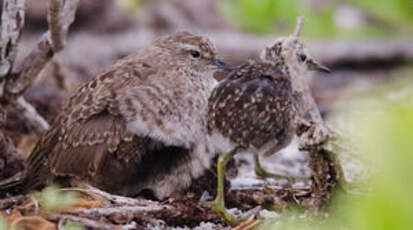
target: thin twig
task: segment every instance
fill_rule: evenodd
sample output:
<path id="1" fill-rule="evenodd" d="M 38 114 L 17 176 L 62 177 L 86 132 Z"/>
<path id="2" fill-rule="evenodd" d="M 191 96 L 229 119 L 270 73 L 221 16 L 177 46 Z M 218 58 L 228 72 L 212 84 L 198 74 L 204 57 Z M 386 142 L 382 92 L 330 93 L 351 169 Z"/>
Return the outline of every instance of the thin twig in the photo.
<path id="1" fill-rule="evenodd" d="M 62 28 L 64 35 L 65 33 L 65 38 L 67 37 L 67 33 L 70 26 L 74 21 L 75 20 L 75 16 L 78 5 L 79 0 L 69 0 L 71 1 L 65 0 L 64 3 L 63 10 L 61 15 L 61 19 L 64 23 Z"/>
<path id="2" fill-rule="evenodd" d="M 63 48 L 64 44 L 64 40 L 63 27 L 61 19 L 61 13 L 63 6 L 63 1 L 59 0 L 49 0 L 49 12 L 47 17 L 49 29 L 50 29 L 50 35 L 54 52 L 57 52 Z"/>
<path id="3" fill-rule="evenodd" d="M 50 38 L 52 42 L 53 50 L 55 53 L 63 49 L 65 45 L 67 35 L 69 27 L 74 21 L 76 9 L 78 4 L 78 0 L 65 1 L 59 0 L 49 0 L 49 8 L 48 21 L 50 32 Z"/>
<path id="4" fill-rule="evenodd" d="M 255 228 L 260 222 L 259 220 L 255 219 L 255 215 L 251 215 L 248 219 L 231 229 L 234 230 L 250 230 Z"/>
<path id="5" fill-rule="evenodd" d="M 31 51 L 29 55 L 24 58 L 23 63 L 21 67 L 21 71 L 16 76 L 13 80 L 8 80 L 6 87 L 7 93 L 14 95 L 22 95 L 27 88 L 31 86 L 32 83 L 44 67 L 53 56 L 54 54 L 50 42 L 48 38 L 48 32 L 42 36 L 42 37 L 35 48 Z"/>
<path id="6" fill-rule="evenodd" d="M 79 187 L 71 188 L 64 188 L 60 190 L 65 191 L 75 191 L 80 192 L 94 196 L 98 196 L 103 198 L 115 204 L 120 205 L 131 205 L 146 206 L 150 206 L 148 205 L 155 206 L 160 204 L 156 201 L 152 201 L 144 199 L 131 198 L 117 195 L 113 195 L 93 187 L 85 184 L 85 188 L 77 188 Z"/>
<path id="7" fill-rule="evenodd" d="M 298 37 L 300 36 L 300 33 L 301 31 L 304 18 L 301 16 L 300 15 L 297 19 L 297 21 L 296 26 L 294 31 L 293 36 Z"/>
<path id="8" fill-rule="evenodd" d="M 50 126 L 49 125 L 47 121 L 40 115 L 32 105 L 25 100 L 23 96 L 21 96 L 17 99 L 13 103 L 18 112 L 24 117 L 26 121 L 30 121 L 29 124 L 34 132 L 35 132 L 35 134 L 39 136 L 48 130 Z"/>
<path id="9" fill-rule="evenodd" d="M 111 230 L 122 229 L 122 227 L 118 225 L 114 225 L 105 221 L 106 222 L 100 221 L 98 221 L 82 217 L 66 214 L 50 214 L 46 216 L 46 219 L 53 221 L 59 222 L 61 219 L 65 220 L 69 220 L 83 224 L 85 227 L 89 227 L 94 229 Z"/>
<path id="10" fill-rule="evenodd" d="M 85 209 L 78 211 L 78 213 L 95 216 L 99 217 L 103 216 L 107 216 L 117 214 L 124 214 L 122 215 L 128 214 L 133 215 L 140 214 L 144 214 L 146 215 L 150 213 L 155 213 L 160 211 L 163 210 L 169 206 L 167 206 L 160 205 L 155 207 L 151 206 L 125 206 L 105 207 L 101 208 Z"/>

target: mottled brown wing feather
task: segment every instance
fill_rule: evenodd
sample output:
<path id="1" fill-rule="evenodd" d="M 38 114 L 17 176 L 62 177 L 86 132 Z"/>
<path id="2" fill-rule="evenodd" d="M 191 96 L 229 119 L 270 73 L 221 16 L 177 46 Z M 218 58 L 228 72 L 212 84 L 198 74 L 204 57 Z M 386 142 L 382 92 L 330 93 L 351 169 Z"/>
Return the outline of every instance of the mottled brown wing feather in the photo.
<path id="1" fill-rule="evenodd" d="M 142 69 L 143 74 L 148 75 L 157 71 L 145 63 L 131 61 L 127 57 L 123 62 L 115 65 L 106 72 L 80 87 L 74 95 L 69 98 L 60 114 L 56 119 L 52 127 L 39 142 L 32 153 L 26 161 L 27 171 L 25 182 L 25 190 L 32 189 L 44 184 L 58 176 L 71 175 L 92 181 L 97 179 L 93 178 L 103 165 L 107 155 L 111 154 L 121 161 L 130 162 L 137 161 L 141 158 L 139 150 L 133 154 L 123 151 L 117 151 L 119 144 L 131 142 L 133 135 L 127 131 L 125 122 L 118 110 L 118 104 L 116 100 L 116 93 L 146 78 L 136 69 Z"/>
<path id="2" fill-rule="evenodd" d="M 83 145 L 63 147 L 63 142 L 56 142 L 56 131 L 53 137 L 44 141 L 41 148 L 37 147 L 34 153 L 36 154 L 49 156 L 48 160 L 41 160 L 33 162 L 29 171 L 25 188 L 26 191 L 39 187 L 52 180 L 66 178 L 76 178 L 102 189 L 116 194 L 132 196 L 136 195 L 144 188 L 146 182 L 160 179 L 178 165 L 189 159 L 189 150 L 178 146 L 167 146 L 148 137 L 143 137 L 135 135 L 127 138 L 121 138 L 120 142 L 114 152 L 110 150 L 110 142 L 96 143 L 92 145 L 87 144 Z M 74 126 L 72 131 L 75 133 L 94 131 L 102 132 L 115 127 L 122 127 L 119 132 L 124 134 L 124 121 L 117 116 L 114 116 L 108 113 L 104 113 L 92 117 L 88 120 L 80 123 Z M 65 182 L 63 179 L 58 182 Z M 49 147 L 49 151 L 45 149 Z"/>
<path id="3" fill-rule="evenodd" d="M 70 129 L 67 130 L 68 136 L 55 146 L 49 159 L 50 164 L 54 173 L 58 175 L 70 175 L 72 174 L 84 178 L 93 177 L 99 169 L 101 162 L 104 157 L 104 154 L 116 154 L 116 151 L 121 141 L 127 142 L 132 140 L 127 135 L 126 125 L 125 122 L 121 116 L 115 116 L 104 110 L 104 111 L 91 117 L 86 120 L 82 120 L 72 125 Z M 128 155 L 123 155 L 124 160 L 129 160 Z"/>
<path id="4" fill-rule="evenodd" d="M 119 116 L 114 116 L 105 110 L 101 113 L 93 116 L 86 120 L 82 120 L 74 124 L 67 130 L 68 136 L 59 140 L 60 134 L 60 130 L 56 129 L 50 131 L 46 136 L 37 146 L 27 161 L 28 169 L 26 190 L 35 188 L 39 185 L 44 184 L 58 176 L 72 176 L 94 183 L 97 179 L 95 177 L 101 170 L 107 155 L 113 155 L 115 160 L 128 162 L 139 161 L 140 155 L 140 151 L 132 152 L 117 151 L 121 142 L 126 143 L 131 142 L 133 135 L 127 132 L 124 120 Z"/>
<path id="5" fill-rule="evenodd" d="M 214 90 L 209 100 L 209 124 L 217 129 L 227 138 L 245 148 L 253 147 L 259 148 L 269 141 L 276 139 L 278 135 L 284 132 L 285 124 L 291 123 L 294 111 L 293 107 L 291 83 L 284 74 L 265 64 L 251 63 L 240 67 L 237 71 L 230 74 L 227 79 L 220 83 Z M 292 111 L 283 111 L 287 109 Z"/>
<path id="6" fill-rule="evenodd" d="M 59 134 L 58 136 L 59 130 L 57 127 L 51 127 L 51 129 L 41 138 L 32 152 L 26 160 L 26 175 L 22 184 L 22 188 L 23 192 L 28 192 L 28 191 L 39 187 L 47 183 L 54 178 L 50 171 L 50 166 L 47 161 L 47 157 L 51 151 L 58 142 Z"/>

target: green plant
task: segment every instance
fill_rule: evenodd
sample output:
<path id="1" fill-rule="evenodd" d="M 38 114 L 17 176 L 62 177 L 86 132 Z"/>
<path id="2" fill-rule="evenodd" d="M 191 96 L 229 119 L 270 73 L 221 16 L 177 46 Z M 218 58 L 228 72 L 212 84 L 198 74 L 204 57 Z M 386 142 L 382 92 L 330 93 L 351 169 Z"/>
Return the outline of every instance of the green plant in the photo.
<path id="1" fill-rule="evenodd" d="M 75 204 L 77 199 L 77 197 L 76 193 L 72 192 L 62 192 L 57 185 L 52 185 L 47 187 L 40 192 L 37 192 L 33 193 L 33 197 L 37 200 L 38 200 L 41 207 L 49 211 L 57 211 L 62 210 L 71 206 Z"/>
<path id="2" fill-rule="evenodd" d="M 80 223 L 78 222 L 68 221 L 64 224 L 63 229 L 64 230 L 81 230 L 85 229 L 83 225 Z"/>

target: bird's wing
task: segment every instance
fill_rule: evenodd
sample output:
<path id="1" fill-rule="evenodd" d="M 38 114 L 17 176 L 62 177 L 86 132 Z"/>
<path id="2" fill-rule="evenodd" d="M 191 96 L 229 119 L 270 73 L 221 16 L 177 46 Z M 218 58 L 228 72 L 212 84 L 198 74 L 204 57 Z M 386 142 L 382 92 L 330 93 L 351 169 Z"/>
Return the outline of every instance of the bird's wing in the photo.
<path id="1" fill-rule="evenodd" d="M 126 130 L 126 124 L 118 109 L 118 104 L 116 100 L 116 94 L 139 81 L 143 81 L 152 70 L 146 65 L 141 74 L 137 69 L 145 63 L 139 62 L 134 63 L 122 63 L 120 67 L 116 65 L 108 71 L 82 86 L 67 102 L 63 110 L 56 119 L 52 127 L 39 142 L 26 162 L 28 170 L 27 177 L 27 187 L 32 188 L 44 183 L 56 175 L 73 175 L 82 178 L 90 178 L 100 170 L 106 155 L 111 154 L 121 161 L 139 161 L 139 151 L 135 154 L 129 154 L 124 151 L 117 151 L 121 142 L 131 142 L 134 135 Z"/>
<path id="2" fill-rule="evenodd" d="M 77 176 L 81 178 L 87 178 L 95 175 L 99 171 L 106 154 L 112 154 L 116 155 L 117 159 L 124 161 L 128 161 L 132 158 L 139 158 L 139 155 L 127 154 L 117 155 L 117 151 L 118 147 L 121 142 L 128 142 L 132 141 L 133 135 L 127 131 L 125 122 L 121 116 L 116 116 L 105 110 L 86 119 L 82 119 L 70 126 L 63 137 L 60 134 L 61 139 L 52 149 L 49 158 L 49 162 L 53 173 L 57 175 L 70 175 Z"/>
<path id="3" fill-rule="evenodd" d="M 279 76 L 280 72 L 270 72 L 271 75 L 259 74 L 263 71 L 252 69 L 242 69 L 232 74 L 239 77 L 232 77 L 225 81 L 215 88 L 209 100 L 209 119 L 208 123 L 217 128 L 223 135 L 239 145 L 247 148 L 253 146 L 257 148 L 261 147 L 270 140 L 275 139 L 276 135 L 282 131 L 285 124 L 289 122 L 290 116 L 285 110 L 291 107 L 287 104 L 291 104 L 290 95 L 282 95 L 291 93 L 291 88 L 287 79 Z"/>
<path id="4" fill-rule="evenodd" d="M 71 127 L 69 138 L 61 141 L 56 141 L 56 133 L 42 146 L 37 147 L 33 154 L 48 154 L 48 160 L 33 162 L 32 169 L 26 181 L 24 190 L 29 190 L 45 184 L 49 180 L 53 180 L 56 176 L 76 178 L 110 192 L 122 195 L 136 195 L 149 180 L 158 180 L 189 158 L 189 150 L 178 146 L 167 146 L 163 143 L 145 136 L 129 135 L 126 129 L 125 122 L 121 116 L 115 116 L 105 111 L 89 118 L 78 122 Z M 75 136 L 81 137 L 87 134 L 84 138 L 75 139 L 84 141 L 73 142 Z M 104 135 L 96 136 L 104 133 L 108 135 Z M 49 165 L 44 165 L 45 161 Z"/>

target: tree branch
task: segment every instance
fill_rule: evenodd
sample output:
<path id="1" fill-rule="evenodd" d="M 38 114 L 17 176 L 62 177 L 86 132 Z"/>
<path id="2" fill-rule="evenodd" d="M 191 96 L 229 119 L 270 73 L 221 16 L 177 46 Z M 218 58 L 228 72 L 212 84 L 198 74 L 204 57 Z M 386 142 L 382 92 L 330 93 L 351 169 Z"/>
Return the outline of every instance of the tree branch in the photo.
<path id="1" fill-rule="evenodd" d="M 48 214 L 47 216 L 46 214 L 46 219 L 53 221 L 59 222 L 68 220 L 81 223 L 82 224 L 86 227 L 88 227 L 94 229 L 111 230 L 113 229 L 118 230 L 123 229 L 118 225 L 114 225 L 108 222 L 101 221 L 89 219 L 90 218 L 81 217 L 73 215 L 67 214 Z"/>
<path id="2" fill-rule="evenodd" d="M 111 194 L 84 183 L 79 183 L 79 187 L 67 188 L 63 188 L 62 191 L 72 191 L 84 193 L 88 194 L 92 196 L 98 196 L 103 198 L 109 201 L 114 204 L 119 205 L 126 205 L 151 206 L 155 206 L 159 205 L 159 202 L 142 199 L 132 198 L 121 196 Z"/>
<path id="3" fill-rule="evenodd" d="M 36 135 L 41 136 L 44 132 L 48 130 L 50 126 L 49 125 L 47 121 L 40 115 L 32 105 L 25 100 L 23 96 L 20 96 L 17 100 L 13 101 L 13 103 L 18 112 L 24 117 L 26 121 L 31 121 L 29 122 L 28 122 L 30 126 Z"/>
<path id="4" fill-rule="evenodd" d="M 48 25 L 50 29 L 50 36 L 52 43 L 54 52 L 55 51 L 56 52 L 62 49 L 64 45 L 64 40 L 63 27 L 61 19 L 61 13 L 63 6 L 63 1 L 57 0 L 49 0 L 49 12 L 47 17 L 48 23 Z"/>
<path id="5" fill-rule="evenodd" d="M 68 30 L 70 25 L 73 23 L 78 2 L 78 0 L 65 1 L 59 0 L 49 0 L 49 6 L 48 23 L 50 30 L 50 36 L 51 42 L 53 46 L 53 51 L 56 52 L 60 51 L 64 47 L 66 40 Z"/>
<path id="6" fill-rule="evenodd" d="M 36 109 L 26 101 L 22 96 L 26 89 L 31 86 L 34 80 L 56 53 L 63 49 L 67 35 L 69 26 L 73 23 L 78 3 L 78 0 L 49 0 L 48 18 L 49 30 L 43 35 L 35 48 L 24 58 L 23 63 L 17 73 L 10 77 L 13 63 L 15 58 L 15 49 L 24 20 L 20 19 L 24 17 L 24 1 L 12 0 L 10 1 L 4 1 L 2 29 L 2 44 L 9 44 L 8 41 L 12 40 L 11 47 L 14 53 L 7 52 L 7 62 L 0 62 L 0 79 L 8 75 L 5 84 L 3 80 L 3 87 L 4 91 L 0 91 L 0 96 L 3 96 L 7 101 L 15 106 L 23 116 L 28 124 L 38 136 L 44 133 L 50 126 L 43 117 L 37 113 Z M 15 3 L 16 6 L 13 8 L 8 5 L 9 2 Z M 17 7 L 17 3 L 22 4 L 19 11 L 15 10 Z M 15 28 L 14 30 L 11 29 L 7 30 L 8 27 Z"/>
<path id="7" fill-rule="evenodd" d="M 74 18 L 77 7 L 78 0 L 65 1 L 61 0 L 49 0 L 49 12 L 48 16 L 49 22 L 49 31 L 44 34 L 35 49 L 24 59 L 22 69 L 17 77 L 7 86 L 7 90 L 14 95 L 20 95 L 29 87 L 40 72 L 55 54 L 55 53 L 63 48 L 65 38 L 66 38 L 68 29 Z"/>
<path id="8" fill-rule="evenodd" d="M 17 44 L 19 40 L 24 23 L 25 0 L 4 0 L 3 3 L 3 8 L 1 21 L 0 42 L 0 97 L 3 96 L 4 90 L 5 81 L 5 77 L 12 71 L 13 65 L 17 52 Z"/>

